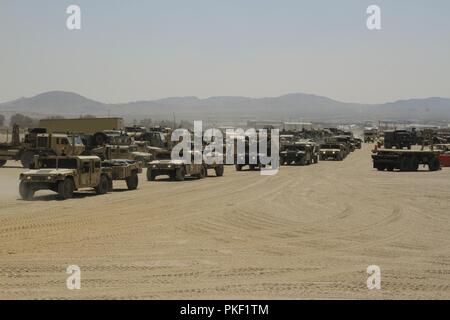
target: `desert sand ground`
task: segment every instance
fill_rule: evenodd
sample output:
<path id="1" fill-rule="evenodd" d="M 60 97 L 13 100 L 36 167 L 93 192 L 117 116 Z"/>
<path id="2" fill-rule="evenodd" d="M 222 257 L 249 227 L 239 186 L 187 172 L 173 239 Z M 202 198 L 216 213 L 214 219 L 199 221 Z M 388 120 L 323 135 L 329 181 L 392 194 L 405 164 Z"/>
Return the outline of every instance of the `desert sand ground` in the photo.
<path id="1" fill-rule="evenodd" d="M 228 166 L 224 177 L 180 182 L 161 181 L 147 182 L 142 174 L 140 188 L 135 191 L 124 191 L 125 184 L 117 183 L 118 191 L 103 196 L 83 193 L 68 201 L 57 201 L 52 193 L 40 192 L 35 201 L 27 202 L 18 199 L 18 176 L 22 169 L 12 162 L 0 170 L 0 298 L 12 299 L 51 298 L 127 298 L 131 299 L 264 298 L 276 299 L 343 298 L 379 299 L 384 298 L 450 298 L 450 171 L 406 173 L 377 172 L 371 168 L 370 146 L 366 145 L 342 162 L 324 162 L 308 167 L 285 167 L 275 176 L 262 176 L 257 172 L 238 172 Z M 73 264 L 81 267 L 81 290 L 70 291 L 66 287 L 66 267 Z M 381 290 L 368 290 L 366 268 L 372 264 L 380 266 L 382 274 Z"/>

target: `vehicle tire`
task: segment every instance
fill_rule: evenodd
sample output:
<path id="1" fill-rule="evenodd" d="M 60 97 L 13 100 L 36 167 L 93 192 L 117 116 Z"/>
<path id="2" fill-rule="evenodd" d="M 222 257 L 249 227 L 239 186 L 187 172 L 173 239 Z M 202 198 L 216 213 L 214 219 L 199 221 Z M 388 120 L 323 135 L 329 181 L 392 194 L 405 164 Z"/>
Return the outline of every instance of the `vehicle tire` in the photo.
<path id="1" fill-rule="evenodd" d="M 222 165 L 217 165 L 215 168 L 215 172 L 216 176 L 221 177 L 219 176 L 223 176 L 224 172 L 224 166 Z"/>
<path id="2" fill-rule="evenodd" d="M 73 179 L 67 178 L 66 179 L 59 182 L 57 187 L 58 191 L 58 194 L 61 199 L 66 200 L 64 199 L 69 199 L 73 197 L 74 187 Z"/>
<path id="3" fill-rule="evenodd" d="M 146 172 L 147 180 L 150 181 L 154 181 L 156 179 L 156 175 L 154 171 L 150 169 L 147 169 L 147 174 Z"/>
<path id="4" fill-rule="evenodd" d="M 343 157 L 340 153 L 337 157 L 337 161 L 343 161 Z"/>
<path id="5" fill-rule="evenodd" d="M 197 175 L 198 179 L 202 179 L 206 177 L 207 175 L 207 171 L 206 166 L 202 165 L 200 171 L 199 175 L 198 176 Z"/>
<path id="6" fill-rule="evenodd" d="M 387 171 L 391 171 L 390 172 L 394 171 L 394 166 L 388 166 L 386 167 Z"/>
<path id="7" fill-rule="evenodd" d="M 176 169 L 175 178 L 176 181 L 184 181 L 185 179 L 186 172 L 184 166 L 180 166 L 182 167 Z"/>
<path id="8" fill-rule="evenodd" d="M 30 151 L 27 151 L 23 153 L 20 158 L 21 163 L 24 168 L 30 168 L 31 163 L 32 164 L 35 153 L 34 153 Z"/>
<path id="9" fill-rule="evenodd" d="M 400 159 L 400 171 L 405 172 L 405 171 L 409 171 L 411 167 L 411 160 L 410 158 L 402 157 L 404 158 Z"/>
<path id="10" fill-rule="evenodd" d="M 411 159 L 410 168 L 411 171 L 418 171 L 419 167 L 419 162 L 417 158 L 415 157 Z"/>
<path id="11" fill-rule="evenodd" d="M 113 180 L 109 178 L 108 179 L 108 191 L 111 192 L 113 191 Z"/>
<path id="12" fill-rule="evenodd" d="M 0 167 L 3 167 L 6 163 L 8 161 L 4 160 L 0 160 Z"/>
<path id="13" fill-rule="evenodd" d="M 428 166 L 429 166 L 429 170 L 432 171 L 437 171 L 441 169 L 441 166 L 439 160 L 436 158 L 434 158 L 430 160 Z"/>
<path id="14" fill-rule="evenodd" d="M 107 143 L 107 138 L 108 138 L 106 134 L 102 132 L 98 132 L 93 135 L 93 144 L 96 146 L 101 146 Z"/>
<path id="15" fill-rule="evenodd" d="M 22 199 L 25 200 L 29 201 L 30 200 L 33 198 L 35 192 L 32 188 L 30 184 L 24 181 L 21 181 L 19 187 L 19 193 Z"/>
<path id="16" fill-rule="evenodd" d="M 256 169 L 256 165 L 252 164 L 250 166 L 249 164 L 250 171 L 255 171 Z"/>
<path id="17" fill-rule="evenodd" d="M 241 164 L 237 164 L 235 165 L 236 171 L 242 171 L 242 169 L 243 165 Z"/>
<path id="18" fill-rule="evenodd" d="M 383 171 L 387 168 L 386 167 L 385 165 L 378 164 L 380 165 L 377 165 L 376 169 L 379 171 Z"/>
<path id="19" fill-rule="evenodd" d="M 139 180 L 138 176 L 136 172 L 133 172 L 131 176 L 126 179 L 126 183 L 129 190 L 136 190 L 138 186 Z"/>
<path id="20" fill-rule="evenodd" d="M 99 184 L 95 189 L 96 193 L 101 195 L 107 193 L 109 189 L 109 182 L 107 176 L 103 175 L 101 175 L 100 179 Z"/>

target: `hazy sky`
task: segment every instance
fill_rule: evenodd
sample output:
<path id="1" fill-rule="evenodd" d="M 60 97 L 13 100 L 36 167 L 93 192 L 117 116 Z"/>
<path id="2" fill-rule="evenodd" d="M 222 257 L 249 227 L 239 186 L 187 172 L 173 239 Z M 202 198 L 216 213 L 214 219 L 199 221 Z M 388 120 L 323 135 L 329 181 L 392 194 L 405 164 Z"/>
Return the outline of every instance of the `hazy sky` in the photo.
<path id="1" fill-rule="evenodd" d="M 323 95 L 343 101 L 375 103 L 407 98 L 437 96 L 450 97 L 450 0 L 421 1 L 417 0 L 340 0 L 289 1 L 279 0 L 163 0 L 159 1 L 53 0 L 0 0 L 0 101 L 6 101 L 51 90 L 73 91 L 103 102 L 120 102 L 178 96 L 200 96 L 233 95 L 259 97 L 301 92 Z M 66 29 L 66 8 L 71 4 L 80 5 L 82 12 L 82 31 L 70 31 Z M 373 3 L 382 8 L 382 31 L 369 31 L 366 26 L 366 8 Z"/>

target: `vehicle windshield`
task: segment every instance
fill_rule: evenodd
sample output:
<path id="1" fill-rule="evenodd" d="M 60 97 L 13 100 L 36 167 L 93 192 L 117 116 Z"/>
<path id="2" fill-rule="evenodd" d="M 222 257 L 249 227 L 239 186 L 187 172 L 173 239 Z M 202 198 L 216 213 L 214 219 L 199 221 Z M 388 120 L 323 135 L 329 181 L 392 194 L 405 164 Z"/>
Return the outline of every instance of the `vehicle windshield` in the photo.
<path id="1" fill-rule="evenodd" d="M 77 160 L 75 159 L 59 159 L 58 162 L 58 168 L 76 169 L 77 167 Z M 56 157 L 55 159 L 46 159 L 40 160 L 40 168 L 56 168 L 57 161 Z"/>
<path id="2" fill-rule="evenodd" d="M 156 155 L 156 160 L 171 160 L 171 153 L 169 152 L 164 152 Z"/>
<path id="3" fill-rule="evenodd" d="M 74 145 L 81 145 L 83 144 L 82 140 L 80 136 L 72 136 L 67 140 L 69 140 L 69 144 L 73 146 Z"/>
<path id="4" fill-rule="evenodd" d="M 325 145 L 321 145 L 321 149 L 340 149 L 340 146 L 339 145 L 327 144 Z"/>

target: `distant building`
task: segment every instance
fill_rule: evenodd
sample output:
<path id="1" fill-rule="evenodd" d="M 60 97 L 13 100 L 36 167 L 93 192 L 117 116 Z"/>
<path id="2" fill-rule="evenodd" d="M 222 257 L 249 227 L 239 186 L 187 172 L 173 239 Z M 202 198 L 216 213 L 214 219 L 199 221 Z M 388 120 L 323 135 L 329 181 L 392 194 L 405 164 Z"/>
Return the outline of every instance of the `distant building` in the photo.
<path id="1" fill-rule="evenodd" d="M 312 123 L 302 122 L 284 122 L 283 127 L 284 130 L 289 131 L 295 131 L 310 130 L 313 128 L 313 124 Z"/>
<path id="2" fill-rule="evenodd" d="M 281 121 L 261 120 L 248 120 L 247 123 L 247 128 L 261 129 L 268 128 L 278 129 L 282 130 L 283 128 L 283 122 Z"/>

